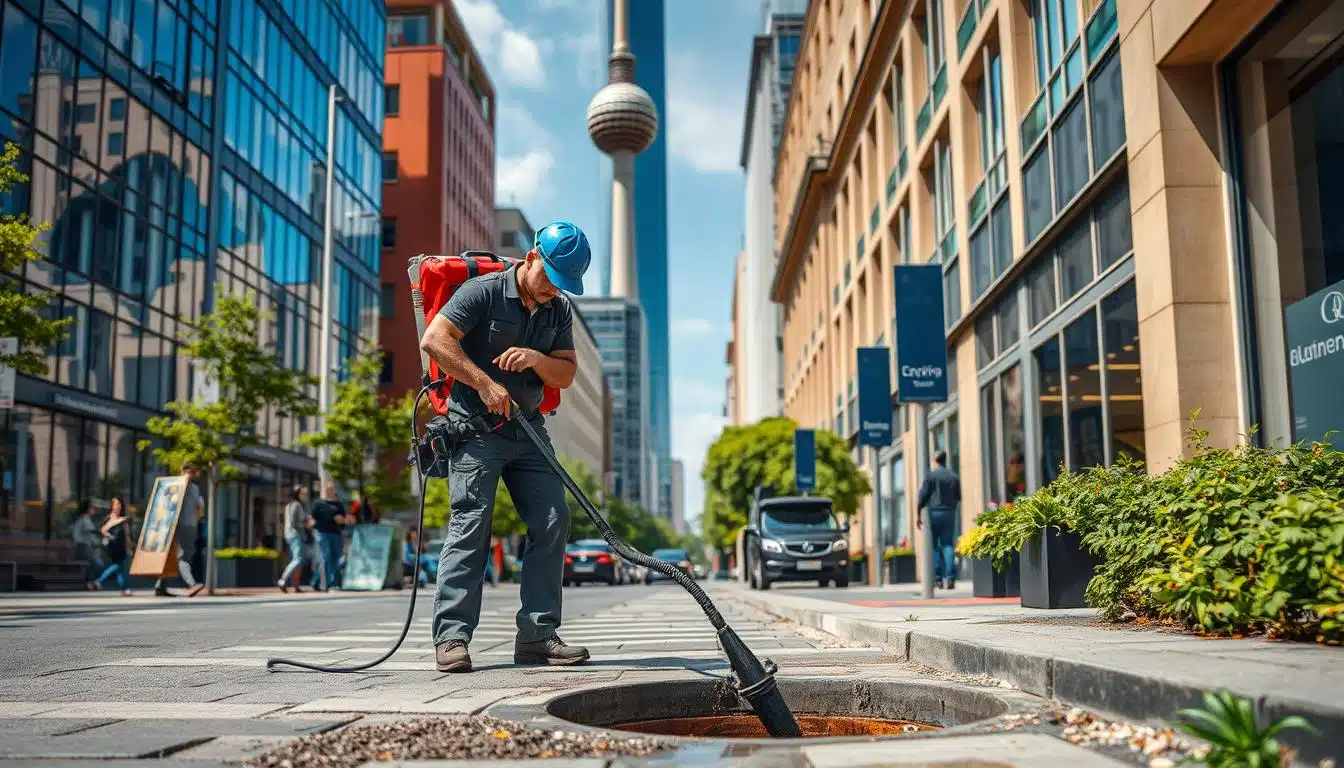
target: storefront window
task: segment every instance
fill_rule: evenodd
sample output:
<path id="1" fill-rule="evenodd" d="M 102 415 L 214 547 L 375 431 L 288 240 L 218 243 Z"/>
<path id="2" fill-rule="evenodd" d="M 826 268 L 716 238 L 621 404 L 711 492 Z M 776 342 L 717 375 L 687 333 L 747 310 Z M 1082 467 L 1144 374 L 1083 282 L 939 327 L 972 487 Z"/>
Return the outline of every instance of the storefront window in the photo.
<path id="1" fill-rule="evenodd" d="M 1002 419 L 1002 458 L 1004 486 L 1009 502 L 1027 492 L 1027 484 L 1025 456 L 1025 439 L 1022 406 L 1022 397 L 1020 369 L 1015 366 L 1000 376 L 1000 415 Z"/>
<path id="2" fill-rule="evenodd" d="M 1131 282 L 1102 301 L 1101 307 L 1105 356 L 1107 394 L 1113 459 L 1125 456 L 1142 461 L 1145 457 L 1145 450 L 1138 319 L 1135 286 Z"/>
<path id="3" fill-rule="evenodd" d="M 1344 22 L 1335 3 L 1292 3 L 1224 72 L 1234 83 L 1235 103 L 1228 106 L 1237 123 L 1233 134 L 1240 154 L 1242 229 L 1238 234 L 1239 256 L 1254 294 L 1254 305 L 1241 311 L 1254 314 L 1256 327 L 1242 330 L 1259 348 L 1259 392 L 1257 417 L 1267 444 L 1321 438 L 1327 431 L 1344 429 L 1344 409 L 1340 408 L 1339 381 L 1344 372 L 1344 354 L 1337 352 L 1344 313 L 1344 189 L 1344 98 L 1344 65 L 1337 43 L 1344 30 Z"/>
<path id="4" fill-rule="evenodd" d="M 1097 324 L 1095 310 L 1090 310 L 1067 328 L 1063 333 L 1068 390 L 1070 465 L 1072 469 L 1080 469 L 1105 463 Z"/>
<path id="5" fill-rule="evenodd" d="M 886 537 L 886 544 L 894 545 L 907 538 L 906 517 L 905 513 L 906 505 L 905 497 L 906 491 L 905 466 L 904 457 L 897 457 L 890 463 L 890 481 L 889 486 L 891 491 L 887 496 L 888 505 L 886 509 L 887 516 L 883 524 L 883 530 L 889 532 Z"/>
<path id="6" fill-rule="evenodd" d="M 996 382 L 992 382 L 981 389 L 981 409 L 984 480 L 984 487 L 986 502 L 1002 502 L 1004 498 L 1000 477 L 999 466 L 996 461 L 997 453 L 997 437 L 998 413 L 996 393 Z"/>
<path id="7" fill-rule="evenodd" d="M 1053 337 L 1034 351 L 1033 356 L 1038 391 L 1037 395 L 1040 424 L 1040 438 L 1037 443 L 1039 467 L 1043 483 L 1049 483 L 1059 476 L 1061 468 L 1066 464 L 1065 445 L 1063 391 L 1060 370 L 1060 349 L 1058 339 Z"/>

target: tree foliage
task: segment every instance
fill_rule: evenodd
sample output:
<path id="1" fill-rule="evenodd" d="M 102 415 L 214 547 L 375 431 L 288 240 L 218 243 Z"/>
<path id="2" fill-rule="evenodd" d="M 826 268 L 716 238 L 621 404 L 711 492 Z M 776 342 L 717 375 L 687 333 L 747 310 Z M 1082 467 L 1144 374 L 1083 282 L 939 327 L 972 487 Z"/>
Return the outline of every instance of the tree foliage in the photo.
<path id="1" fill-rule="evenodd" d="M 767 418 L 753 425 L 725 428 L 709 449 L 702 473 L 706 489 L 706 507 L 700 519 L 705 539 L 715 546 L 731 546 L 738 532 L 746 523 L 755 488 L 760 485 L 776 495 L 798 495 L 794 473 L 794 434 L 797 424 L 788 418 Z M 836 512 L 847 517 L 855 513 L 862 498 L 871 493 L 871 484 L 852 459 L 846 442 L 830 431 L 818 430 L 816 434 L 816 488 L 810 493 L 830 499 Z"/>
<path id="2" fill-rule="evenodd" d="M 332 478 L 343 485 L 357 487 L 361 500 L 379 510 L 403 509 L 410 504 L 409 479 L 403 462 L 393 460 L 391 469 L 382 466 L 381 457 L 406 451 L 408 440 L 414 394 L 395 402 L 379 395 L 379 384 L 383 363 L 383 351 L 373 348 L 350 360 L 347 377 L 336 385 L 335 397 L 331 410 L 324 418 L 324 430 L 299 436 L 299 443 L 325 451 L 325 465 Z"/>
<path id="3" fill-rule="evenodd" d="M 26 262 L 40 260 L 43 254 L 34 247 L 39 235 L 47 228 L 47 224 L 33 225 L 26 214 L 15 215 L 3 214 L 0 218 L 0 338 L 13 336 L 17 341 L 17 348 L 14 354 L 0 355 L 0 363 L 27 375 L 43 376 L 47 371 L 45 350 L 63 340 L 72 318 L 50 320 L 45 313 L 50 308 L 54 293 L 49 291 L 25 294 L 19 283 L 7 275 L 21 273 Z M 5 152 L 0 157 L 0 194 L 8 196 L 17 188 L 27 183 L 28 177 L 18 169 L 19 147 L 7 142 Z"/>
<path id="4" fill-rule="evenodd" d="M 258 418 L 266 414 L 281 417 L 315 415 L 317 406 L 304 393 L 304 387 L 316 381 L 311 375 L 289 369 L 258 339 L 261 321 L 272 319 L 258 308 L 252 295 L 235 296 L 219 291 L 213 312 L 201 316 L 196 327 L 187 329 L 180 336 L 198 377 L 218 383 L 219 394 L 217 400 L 170 401 L 165 407 L 172 415 L 148 419 L 147 430 L 164 441 L 164 446 L 152 448 L 153 455 L 172 472 L 179 472 L 188 461 L 206 473 L 227 479 L 239 476 L 239 469 L 228 462 L 246 448 L 262 444 L 264 436 L 257 433 Z M 149 439 L 138 442 L 140 451 L 150 447 Z"/>

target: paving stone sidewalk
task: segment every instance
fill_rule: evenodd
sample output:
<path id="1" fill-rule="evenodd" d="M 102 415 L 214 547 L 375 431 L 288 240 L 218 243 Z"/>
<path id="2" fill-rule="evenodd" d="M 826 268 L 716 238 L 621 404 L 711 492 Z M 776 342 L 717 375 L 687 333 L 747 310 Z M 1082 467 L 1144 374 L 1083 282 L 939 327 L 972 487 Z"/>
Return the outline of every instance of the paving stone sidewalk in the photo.
<path id="1" fill-rule="evenodd" d="M 1200 704 L 1203 691 L 1225 688 L 1255 701 L 1258 715 L 1266 721 L 1296 714 L 1311 720 L 1321 735 L 1285 731 L 1280 738 L 1297 748 L 1301 759 L 1344 758 L 1344 649 L 1301 643 L 1274 642 L 1261 639 L 1208 639 L 1163 629 L 1102 623 L 1092 610 L 1032 610 L 1013 603 L 955 600 L 916 603 L 899 590 L 891 590 L 888 602 L 866 598 L 853 605 L 830 593 L 825 600 L 777 589 L 760 593 L 737 583 L 715 583 L 715 595 L 727 595 L 792 622 L 883 649 L 894 657 L 953 672 L 994 677 L 1034 694 L 1131 718 L 1150 720 L 1170 718 L 1179 709 Z"/>

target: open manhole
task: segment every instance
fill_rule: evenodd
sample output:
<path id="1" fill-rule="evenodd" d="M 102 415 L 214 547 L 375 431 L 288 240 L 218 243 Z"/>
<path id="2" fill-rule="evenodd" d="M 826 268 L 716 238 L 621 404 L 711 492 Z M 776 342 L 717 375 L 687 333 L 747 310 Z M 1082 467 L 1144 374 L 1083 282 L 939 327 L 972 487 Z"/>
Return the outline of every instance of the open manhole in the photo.
<path id="1" fill-rule="evenodd" d="M 909 738 L 972 730 L 999 716 L 1036 708 L 1039 700 L 1016 692 L 977 688 L 951 683 L 894 679 L 865 681 L 851 678 L 780 678 L 778 684 L 804 732 L 804 738 Z M 588 688 L 554 697 L 544 706 L 547 716 L 583 726 L 679 738 L 769 740 L 759 720 L 745 707 L 725 680 L 691 679 Z"/>

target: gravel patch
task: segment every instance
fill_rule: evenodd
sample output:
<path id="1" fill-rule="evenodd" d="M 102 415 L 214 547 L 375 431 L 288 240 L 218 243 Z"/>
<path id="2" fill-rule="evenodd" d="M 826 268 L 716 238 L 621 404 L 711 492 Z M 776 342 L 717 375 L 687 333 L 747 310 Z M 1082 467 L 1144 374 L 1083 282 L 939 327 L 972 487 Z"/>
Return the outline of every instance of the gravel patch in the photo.
<path id="1" fill-rule="evenodd" d="M 651 737 L 623 737 L 603 734 L 542 730 L 486 716 L 464 716 L 439 719 L 422 719 L 357 725 L 300 739 L 250 760 L 245 764 L 250 768 L 301 768 L 305 766 L 321 766 L 325 768 L 354 768 L 368 761 L 454 759 L 491 760 L 540 758 L 562 758 L 643 756 L 671 747 L 667 742 Z"/>

